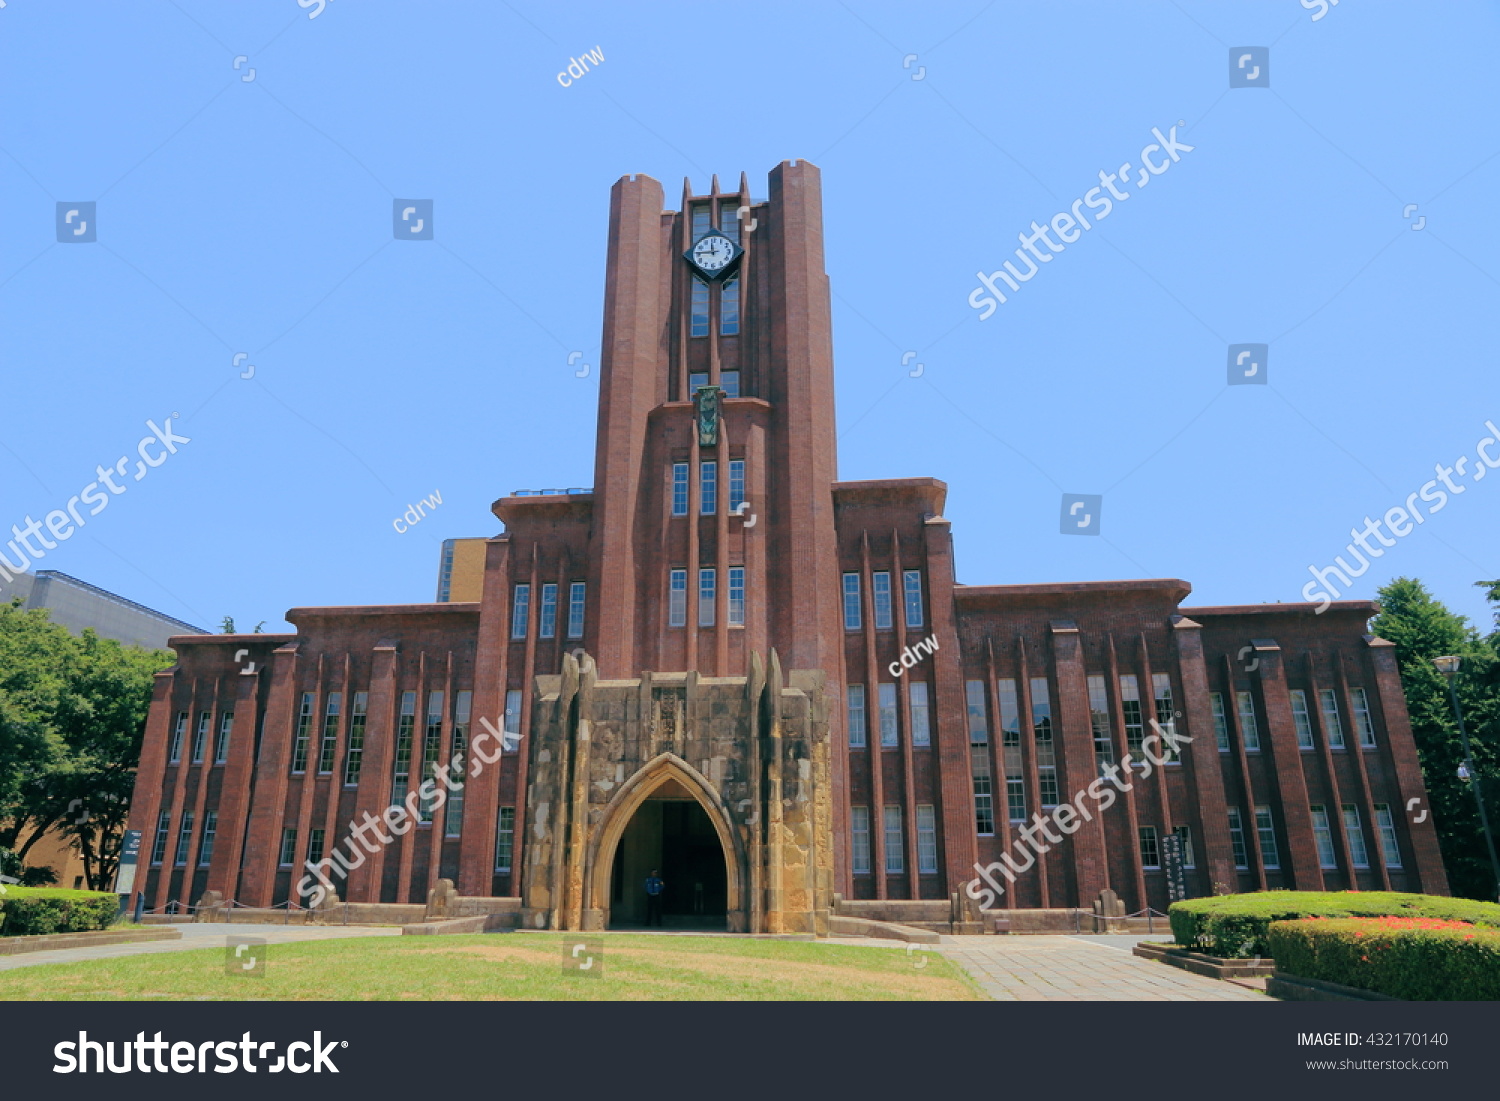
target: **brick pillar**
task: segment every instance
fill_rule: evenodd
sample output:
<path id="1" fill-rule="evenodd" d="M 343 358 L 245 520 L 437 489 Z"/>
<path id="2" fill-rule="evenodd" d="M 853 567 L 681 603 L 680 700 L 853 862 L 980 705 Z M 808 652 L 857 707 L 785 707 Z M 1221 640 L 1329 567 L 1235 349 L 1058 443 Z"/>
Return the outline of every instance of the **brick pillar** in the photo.
<path id="1" fill-rule="evenodd" d="M 366 813 L 379 819 L 389 804 L 396 720 L 399 655 L 395 642 L 382 642 L 373 650 L 362 767 L 355 805 L 355 824 L 362 824 Z M 361 836 L 370 843 L 359 850 L 366 853 L 364 863 L 350 872 L 346 901 L 381 902 L 383 872 L 387 848 L 379 841 L 379 832 L 374 828 L 363 831 Z M 393 837 L 381 824 L 379 831 Z M 375 853 L 368 852 L 368 846 L 378 847 Z M 359 845 L 359 841 L 351 838 L 350 845 Z"/>
<path id="2" fill-rule="evenodd" d="M 1267 718 L 1267 736 L 1261 747 L 1270 751 L 1288 845 L 1293 886 L 1297 890 L 1322 890 L 1324 886 L 1313 834 L 1308 794 L 1290 706 L 1290 699 L 1280 647 L 1275 640 L 1252 640 L 1258 665 L 1258 684 L 1262 697 L 1262 712 Z"/>
<path id="3" fill-rule="evenodd" d="M 235 677 L 234 722 L 230 732 L 229 751 L 220 788 L 218 831 L 206 889 L 219 891 L 226 900 L 237 899 L 244 888 L 242 877 L 247 822 L 255 776 L 255 736 L 259 723 L 259 697 L 262 678 L 267 675 L 261 665 L 253 672 L 241 672 Z"/>
<path id="4" fill-rule="evenodd" d="M 1173 639 L 1175 644 L 1182 695 L 1183 722 L 1178 727 L 1179 733 L 1184 729 L 1193 740 L 1185 746 L 1182 758 L 1191 799 L 1189 814 L 1195 816 L 1211 893 L 1215 883 L 1222 883 L 1232 892 L 1238 888 L 1238 873 L 1234 866 L 1222 767 L 1223 756 L 1217 748 L 1201 634 L 1201 625 L 1185 617 L 1177 616 L 1173 618 Z"/>
<path id="5" fill-rule="evenodd" d="M 299 671 L 298 645 L 290 642 L 272 652 L 269 669 L 270 684 L 261 733 L 259 753 L 255 768 L 256 784 L 251 800 L 247 837 L 244 854 L 240 901 L 249 906 L 266 907 L 272 904 L 279 857 L 281 831 L 285 822 Z"/>
<path id="6" fill-rule="evenodd" d="M 483 737 L 483 757 L 497 757 L 493 764 L 483 765 L 479 776 L 465 776 L 464 818 L 460 843 L 458 890 L 462 896 L 489 896 L 492 891 L 498 812 L 499 783 L 504 760 L 481 718 L 496 730 L 504 730 L 504 707 L 508 675 L 511 543 L 508 536 L 500 536 L 487 543 L 484 583 L 474 669 L 474 693 L 471 713 L 470 744 Z M 523 830 L 516 829 L 512 866 L 518 870 Z M 586 634 L 598 638 L 598 624 L 586 622 Z M 519 895 L 514 871 L 510 893 Z M 470 752 L 471 768 L 477 756 Z"/>
<path id="7" fill-rule="evenodd" d="M 1060 751 L 1059 775 L 1061 800 L 1072 800 L 1097 777 L 1087 685 L 1079 628 L 1070 621 L 1052 621 L 1050 628 L 1052 657 L 1057 687 L 1054 729 L 1054 743 Z M 1084 804 L 1093 818 L 1093 822 L 1083 822 L 1071 837 L 1069 854 L 1075 882 L 1075 906 L 1088 906 L 1109 883 L 1101 820 L 1095 804 L 1085 796 Z"/>
<path id="8" fill-rule="evenodd" d="M 167 755 L 174 715 L 171 704 L 176 680 L 176 667 L 154 674 L 152 699 L 142 745 L 141 755 L 132 796 L 128 827 L 141 832 L 141 850 L 138 861 L 134 890 L 151 897 L 148 880 L 151 873 L 150 859 L 155 840 L 157 819 L 161 806 Z M 170 873 L 170 864 L 164 860 L 162 873 Z"/>

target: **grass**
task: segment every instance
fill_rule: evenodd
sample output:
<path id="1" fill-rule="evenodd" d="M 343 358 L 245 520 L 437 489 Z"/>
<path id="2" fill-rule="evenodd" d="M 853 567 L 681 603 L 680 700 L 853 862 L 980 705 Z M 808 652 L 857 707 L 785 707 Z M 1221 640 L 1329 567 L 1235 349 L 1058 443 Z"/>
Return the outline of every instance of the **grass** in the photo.
<path id="1" fill-rule="evenodd" d="M 615 934 L 605 936 L 599 976 L 563 969 L 564 956 L 583 936 L 513 933 L 463 936 L 362 938 L 269 945 L 264 978 L 226 975 L 224 949 L 176 951 L 67 964 L 39 965 L 0 971 L 0 1000 L 27 1001 L 78 1000 L 556 1000 L 560 1001 L 673 1000 L 976 1000 L 983 997 L 962 969 L 936 952 L 738 938 Z"/>
<path id="2" fill-rule="evenodd" d="M 107 897 L 118 899 L 118 896 L 108 892 L 92 891 L 53 887 L 27 887 L 6 883 L 4 895 L 0 895 L 0 899 L 38 898 L 83 900 Z"/>

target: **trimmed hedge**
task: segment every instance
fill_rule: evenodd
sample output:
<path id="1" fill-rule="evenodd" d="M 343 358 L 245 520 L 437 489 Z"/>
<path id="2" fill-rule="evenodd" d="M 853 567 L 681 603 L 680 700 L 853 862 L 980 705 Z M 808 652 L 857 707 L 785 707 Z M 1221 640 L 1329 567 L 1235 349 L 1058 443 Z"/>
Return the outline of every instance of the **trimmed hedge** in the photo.
<path id="1" fill-rule="evenodd" d="M 1397 918 L 1311 919 L 1272 922 L 1266 937 L 1279 972 L 1372 991 L 1405 1000 L 1500 1001 L 1500 929 L 1449 921 Z"/>
<path id="2" fill-rule="evenodd" d="M 1330 918 L 1395 916 L 1431 918 L 1500 927 L 1500 904 L 1464 899 L 1393 892 L 1322 892 L 1272 891 L 1177 901 L 1169 907 L 1169 921 L 1177 944 L 1223 958 L 1273 956 L 1266 939 L 1271 922 L 1315 917 Z"/>
<path id="3" fill-rule="evenodd" d="M 96 892 L 55 888 L 31 888 L 7 885 L 5 894 L 0 897 L 0 936 L 15 936 L 103 930 L 111 926 L 118 915 L 120 895 L 108 892 Z"/>

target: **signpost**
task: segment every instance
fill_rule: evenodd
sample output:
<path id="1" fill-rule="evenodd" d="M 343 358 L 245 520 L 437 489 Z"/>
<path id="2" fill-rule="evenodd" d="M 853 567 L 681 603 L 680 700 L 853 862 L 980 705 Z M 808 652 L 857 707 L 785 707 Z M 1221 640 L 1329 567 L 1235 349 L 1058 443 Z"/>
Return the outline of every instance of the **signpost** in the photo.
<path id="1" fill-rule="evenodd" d="M 126 830 L 123 837 L 115 890 L 121 896 L 120 913 L 124 915 L 129 905 L 129 901 L 134 888 L 142 837 L 142 830 Z"/>
<path id="2" fill-rule="evenodd" d="M 1169 900 L 1173 902 L 1184 900 L 1188 897 L 1186 880 L 1180 836 L 1174 832 L 1163 836 L 1160 841 L 1163 867 L 1165 874 Z"/>

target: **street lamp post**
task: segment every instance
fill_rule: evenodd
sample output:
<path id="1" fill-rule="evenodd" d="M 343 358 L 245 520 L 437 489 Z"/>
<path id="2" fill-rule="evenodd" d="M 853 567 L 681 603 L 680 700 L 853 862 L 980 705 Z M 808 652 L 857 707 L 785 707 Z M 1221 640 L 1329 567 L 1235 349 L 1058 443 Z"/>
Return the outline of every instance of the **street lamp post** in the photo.
<path id="1" fill-rule="evenodd" d="M 1480 778 L 1472 760 L 1471 749 L 1453 679 L 1461 666 L 1461 657 L 1453 655 L 1432 658 L 1434 665 L 1447 682 L 1451 702 L 1461 740 L 1464 760 L 1459 772 L 1460 778 L 1471 782 L 1490 861 L 1498 890 L 1500 890 L 1500 865 L 1482 794 Z"/>

